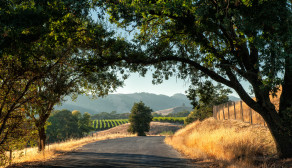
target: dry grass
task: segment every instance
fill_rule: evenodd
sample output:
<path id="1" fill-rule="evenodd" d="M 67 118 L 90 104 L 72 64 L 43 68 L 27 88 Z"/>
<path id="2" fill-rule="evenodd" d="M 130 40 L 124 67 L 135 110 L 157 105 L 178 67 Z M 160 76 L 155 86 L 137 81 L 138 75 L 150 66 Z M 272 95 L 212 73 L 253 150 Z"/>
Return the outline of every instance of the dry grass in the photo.
<path id="1" fill-rule="evenodd" d="M 40 153 L 36 147 L 24 149 L 25 150 L 17 151 L 13 152 L 13 158 L 12 163 L 14 164 L 26 162 L 41 162 L 52 159 L 60 155 L 61 154 L 75 150 L 81 147 L 86 144 L 97 141 L 109 139 L 121 138 L 125 137 L 134 136 L 133 134 L 107 134 L 109 135 L 97 136 L 87 137 L 79 139 L 71 139 L 67 141 L 59 143 L 49 144 L 51 145 L 47 146 L 45 152 Z"/>
<path id="2" fill-rule="evenodd" d="M 235 120 L 228 120 L 220 121 L 210 118 L 201 122 L 197 121 L 176 132 L 174 136 L 165 138 L 165 142 L 181 152 L 190 158 L 195 159 L 203 159 L 201 160 L 210 159 L 215 160 L 219 162 L 220 167 L 253 167 L 258 158 L 264 158 L 276 154 L 276 148 L 272 137 L 268 129 L 262 126 L 256 125 L 252 125 Z"/>

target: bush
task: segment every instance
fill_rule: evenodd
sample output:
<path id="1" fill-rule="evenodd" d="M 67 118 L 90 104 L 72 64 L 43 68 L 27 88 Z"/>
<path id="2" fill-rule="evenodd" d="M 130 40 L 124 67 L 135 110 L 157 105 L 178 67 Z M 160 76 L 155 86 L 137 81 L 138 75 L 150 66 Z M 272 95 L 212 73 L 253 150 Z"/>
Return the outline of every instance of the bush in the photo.
<path id="1" fill-rule="evenodd" d="M 185 120 L 185 125 L 189 124 L 197 120 L 200 120 L 201 121 L 212 116 L 213 114 L 212 107 L 199 107 L 201 108 L 196 108 L 189 114 Z"/>
<path id="2" fill-rule="evenodd" d="M 148 107 L 141 101 L 138 103 L 134 103 L 133 107 L 132 107 L 130 116 L 129 117 L 130 126 L 128 130 L 128 132 L 134 133 L 138 133 L 138 136 L 146 136 L 145 132 L 149 132 L 150 128 L 150 122 L 151 122 L 153 118 L 151 114 L 152 111 L 153 110 Z"/>

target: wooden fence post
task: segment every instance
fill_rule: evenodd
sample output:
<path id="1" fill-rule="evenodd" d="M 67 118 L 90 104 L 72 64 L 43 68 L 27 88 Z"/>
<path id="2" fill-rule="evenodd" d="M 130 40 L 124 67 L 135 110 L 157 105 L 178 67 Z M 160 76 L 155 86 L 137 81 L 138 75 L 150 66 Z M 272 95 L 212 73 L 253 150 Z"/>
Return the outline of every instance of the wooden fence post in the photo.
<path id="1" fill-rule="evenodd" d="M 228 119 L 230 119 L 229 106 L 229 102 L 227 102 L 228 115 Z"/>
<path id="2" fill-rule="evenodd" d="M 240 108 L 242 120 L 244 122 L 243 114 L 242 101 L 240 101 Z"/>
<path id="3" fill-rule="evenodd" d="M 12 149 L 10 149 L 9 153 L 10 151 L 9 161 L 9 165 L 13 164 L 12 163 Z"/>
<path id="4" fill-rule="evenodd" d="M 252 110 L 249 106 L 250 110 L 250 124 L 253 124 L 252 111 Z"/>
<path id="5" fill-rule="evenodd" d="M 217 106 L 217 110 L 219 113 L 219 121 L 220 119 L 220 107 L 219 109 L 220 105 Z"/>
<path id="6" fill-rule="evenodd" d="M 225 114 L 224 110 L 225 104 L 222 104 L 223 108 L 222 107 L 223 111 L 223 120 L 225 120 Z"/>
<path id="7" fill-rule="evenodd" d="M 234 111 L 235 121 L 236 119 L 236 111 L 235 104 L 237 103 L 233 102 L 234 106 Z"/>
<path id="8" fill-rule="evenodd" d="M 29 146 L 26 144 L 25 150 L 25 154 L 24 154 L 25 156 L 27 152 L 27 148 Z"/>
<path id="9" fill-rule="evenodd" d="M 213 109 L 213 118 L 216 119 L 217 119 L 216 116 L 216 106 L 214 104 Z"/>

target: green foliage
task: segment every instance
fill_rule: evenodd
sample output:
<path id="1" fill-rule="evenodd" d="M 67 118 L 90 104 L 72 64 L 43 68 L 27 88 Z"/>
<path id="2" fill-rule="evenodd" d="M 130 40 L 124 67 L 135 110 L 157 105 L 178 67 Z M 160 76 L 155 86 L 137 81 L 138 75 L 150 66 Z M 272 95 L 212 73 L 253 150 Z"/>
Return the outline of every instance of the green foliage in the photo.
<path id="1" fill-rule="evenodd" d="M 146 136 L 145 132 L 149 132 L 150 128 L 150 122 L 151 122 L 153 118 L 151 114 L 152 111 L 153 110 L 148 107 L 142 102 L 142 101 L 138 103 L 134 103 L 133 107 L 132 107 L 130 116 L 129 117 L 130 126 L 128 130 L 129 132 L 138 134 L 138 136 Z"/>
<path id="2" fill-rule="evenodd" d="M 188 93 L 187 96 L 190 99 L 192 106 L 193 104 L 193 108 L 200 108 L 202 105 L 203 107 L 217 105 L 228 102 L 228 94 L 231 93 L 232 93 L 230 89 L 226 89 L 220 84 L 214 86 L 211 81 L 204 81 L 206 82 L 202 82 L 198 83 L 198 87 L 195 88 L 194 85 L 189 87 Z"/>
<path id="3" fill-rule="evenodd" d="M 186 117 L 153 117 L 153 121 L 163 122 L 167 122 L 174 123 L 184 124 L 184 119 L 185 121 Z"/>
<path id="4" fill-rule="evenodd" d="M 89 113 L 85 112 L 82 116 L 78 118 L 78 129 L 80 133 L 80 135 L 81 137 L 86 135 L 91 131 L 95 129 L 92 126 L 91 115 Z"/>
<path id="5" fill-rule="evenodd" d="M 46 133 L 46 134 L 50 143 L 52 142 L 63 141 L 70 138 L 78 138 L 82 137 L 86 135 L 91 131 L 93 130 L 92 123 L 90 116 L 87 112 L 82 115 L 79 111 L 74 111 L 72 112 L 68 110 L 62 110 L 60 111 L 56 111 L 49 117 L 48 121 L 51 125 L 47 126 Z"/>
<path id="6" fill-rule="evenodd" d="M 35 134 L 35 130 L 39 128 L 39 124 L 27 118 L 26 113 L 26 109 L 27 103 L 32 103 L 36 97 L 39 98 L 35 93 L 39 80 L 46 76 L 63 55 L 59 54 L 65 52 L 72 53 L 77 50 L 72 48 L 80 43 L 81 36 L 77 28 L 85 25 L 82 19 L 86 20 L 90 6 L 88 1 L 79 2 L 75 1 L 37 1 L 27 0 L 21 1 L 5 0 L 0 2 L 0 34 L 1 38 L 0 43 L 0 74 L 1 78 L 0 83 L 0 138 L 0 150 L 2 155 L 11 146 L 22 146 L 17 143 L 24 143 L 21 141 L 30 135 Z M 42 118 L 42 127 L 46 124 Z M 0 161 L 2 164 L 2 157 Z"/>
<path id="7" fill-rule="evenodd" d="M 213 113 L 213 108 L 212 110 L 213 105 L 217 105 L 228 102 L 228 93 L 231 93 L 230 89 L 224 89 L 222 85 L 218 84 L 217 86 L 214 86 L 211 81 L 206 81 L 203 83 L 204 82 L 199 83 L 199 86 L 195 89 L 193 89 L 195 88 L 190 86 L 187 97 L 191 100 L 192 105 L 194 106 L 194 110 L 188 115 L 185 121 L 185 125 L 197 120 L 202 120 L 206 118 L 211 117 Z M 197 98 L 199 98 L 199 101 L 197 101 Z"/>
<path id="8" fill-rule="evenodd" d="M 9 146 L 14 146 L 9 142 L 13 142 L 16 147 L 23 134 L 21 130 L 23 124 L 27 118 L 25 114 L 29 116 L 34 123 L 30 128 L 32 134 L 36 129 L 39 133 L 39 139 L 46 140 L 44 132 L 46 122 L 55 104 L 60 103 L 63 97 L 70 93 L 83 93 L 92 88 L 92 94 L 100 96 L 104 95 L 123 84 L 112 71 L 108 68 L 103 68 L 103 63 L 95 73 L 89 72 L 84 64 L 91 56 L 89 50 L 93 47 L 99 46 L 99 48 L 94 48 L 94 51 L 104 53 L 100 56 L 106 56 L 108 47 L 117 47 L 113 44 L 117 41 L 113 38 L 109 40 L 113 35 L 112 31 L 109 33 L 102 25 L 93 21 L 88 11 L 93 8 L 91 1 L 55 1 L 49 0 L 39 1 L 27 0 L 21 1 L 5 0 L 0 2 L 0 65 L 0 105 L 0 152 L 9 150 Z"/>
<path id="9" fill-rule="evenodd" d="M 185 125 L 189 124 L 197 120 L 202 120 L 206 118 L 212 117 L 213 115 L 213 111 L 212 106 L 204 106 L 206 107 L 196 108 L 186 117 L 186 118 L 184 122 Z"/>
<path id="10" fill-rule="evenodd" d="M 166 117 L 185 117 L 189 115 L 190 113 L 190 111 L 186 110 L 182 110 L 184 111 L 181 111 L 177 113 L 171 113 L 165 116 Z"/>
<path id="11" fill-rule="evenodd" d="M 46 130 L 46 134 L 50 143 L 52 142 L 63 141 L 69 138 L 75 138 L 80 137 L 78 126 L 78 120 L 73 116 L 71 111 L 67 110 L 62 110 L 60 111 L 56 111 L 49 117 L 48 122 L 51 123 L 47 128 Z"/>

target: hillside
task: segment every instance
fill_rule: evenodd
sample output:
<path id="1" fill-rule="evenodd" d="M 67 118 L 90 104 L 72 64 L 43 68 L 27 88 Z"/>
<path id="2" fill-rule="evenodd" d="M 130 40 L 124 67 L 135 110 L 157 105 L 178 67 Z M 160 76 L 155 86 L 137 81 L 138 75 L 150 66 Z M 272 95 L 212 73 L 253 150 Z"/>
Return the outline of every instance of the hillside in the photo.
<path id="1" fill-rule="evenodd" d="M 159 110 L 152 113 L 155 113 L 160 114 L 164 116 L 169 114 L 172 113 L 177 113 L 183 111 L 192 111 L 192 107 L 188 107 L 182 106 L 181 107 L 177 107 L 161 110 Z"/>
<path id="2" fill-rule="evenodd" d="M 108 112 L 115 111 L 119 113 L 125 113 L 130 111 L 134 103 L 137 102 L 142 101 L 154 111 L 156 111 L 184 105 L 190 107 L 191 107 L 190 102 L 187 97 L 183 94 L 176 94 L 172 96 L 160 95 L 153 94 L 149 93 L 136 93 L 132 94 L 111 94 L 103 98 L 93 99 L 84 95 L 79 95 L 75 101 L 72 101 L 70 97 L 65 97 L 66 101 L 60 106 L 56 106 L 55 109 L 59 110 L 63 109 L 74 110 L 78 110 L 82 112 L 82 113 L 87 112 L 94 114 L 102 112 Z"/>
<path id="3" fill-rule="evenodd" d="M 164 110 L 168 111 L 177 112 L 184 111 L 178 107 L 185 106 L 190 111 L 192 106 L 188 98 L 183 94 L 174 94 L 173 96 L 159 95 L 150 93 L 146 93 L 142 93 L 124 94 L 110 94 L 103 98 L 92 99 L 91 97 L 84 95 L 79 95 L 75 101 L 72 101 L 70 97 L 66 97 L 64 101 L 61 106 L 55 106 L 56 110 L 68 109 L 69 110 L 78 110 L 83 113 L 88 112 L 92 114 L 95 114 L 103 112 L 110 112 L 115 111 L 118 113 L 126 113 L 130 111 L 134 103 L 137 102 L 142 101 L 154 111 Z M 236 101 L 241 99 L 231 96 L 230 95 L 229 100 Z M 168 112 L 162 112 L 165 113 L 170 113 Z"/>

